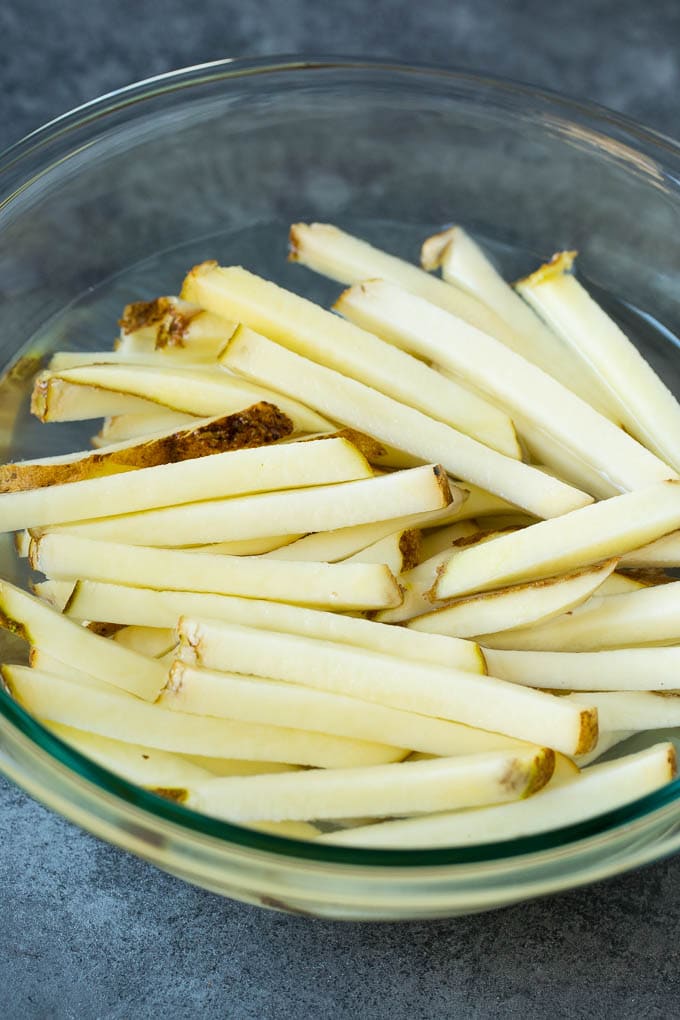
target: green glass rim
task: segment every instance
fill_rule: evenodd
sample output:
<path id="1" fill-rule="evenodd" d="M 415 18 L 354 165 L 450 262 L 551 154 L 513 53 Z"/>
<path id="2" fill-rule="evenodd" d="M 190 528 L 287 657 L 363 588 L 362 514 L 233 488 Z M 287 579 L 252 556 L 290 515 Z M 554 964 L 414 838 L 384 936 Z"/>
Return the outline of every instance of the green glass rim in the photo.
<path id="1" fill-rule="evenodd" d="M 238 826 L 197 812 L 136 786 L 80 753 L 29 714 L 4 689 L 0 688 L 0 712 L 7 722 L 49 756 L 87 782 L 127 804 L 187 831 L 240 847 L 295 859 L 359 867 L 423 868 L 500 862 L 506 859 L 539 854 L 613 833 L 680 801 L 680 778 L 634 802 L 586 821 L 538 834 L 496 843 L 453 848 L 399 850 L 344 847 L 296 840 Z M 425 64 L 408 64 L 361 57 L 279 55 L 263 58 L 229 58 L 172 71 L 136 82 L 79 106 L 38 128 L 0 153 L 0 176 L 20 164 L 23 160 L 71 132 L 132 106 L 170 93 L 212 83 L 251 76 L 285 72 L 310 73 L 334 71 L 433 77 L 452 84 L 535 101 L 587 124 L 604 137 L 624 138 L 628 145 L 643 144 L 680 161 L 680 143 L 633 120 L 590 101 L 571 99 L 552 91 L 497 76 Z M 677 186 L 679 180 L 662 165 L 659 169 Z M 0 208 L 11 201 L 16 191 L 0 197 Z"/>

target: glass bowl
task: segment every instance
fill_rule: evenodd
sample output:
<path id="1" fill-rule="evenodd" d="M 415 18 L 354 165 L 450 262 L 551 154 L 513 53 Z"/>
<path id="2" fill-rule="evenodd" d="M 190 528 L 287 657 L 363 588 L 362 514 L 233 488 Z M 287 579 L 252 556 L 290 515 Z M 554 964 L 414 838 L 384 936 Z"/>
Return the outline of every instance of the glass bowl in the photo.
<path id="1" fill-rule="evenodd" d="M 110 345 L 121 306 L 128 301 L 177 291 L 185 270 L 206 257 L 238 262 L 326 303 L 339 288 L 285 262 L 287 225 L 296 220 L 335 221 L 413 260 L 426 232 L 457 220 L 489 242 L 506 271 L 519 274 L 559 248 L 579 248 L 581 270 L 603 299 L 630 327 L 671 388 L 680 389 L 675 336 L 680 334 L 680 251 L 676 240 L 680 207 L 680 149 L 675 143 L 610 112 L 517 84 L 463 72 L 334 59 L 222 61 L 154 78 L 94 101 L 42 128 L 5 153 L 0 164 L 0 286 L 3 318 L 0 344 L 0 445 L 3 458 L 62 452 L 85 442 L 92 425 L 41 426 L 30 420 L 27 397 L 39 357 L 51 349 Z M 617 812 L 540 836 L 459 850 L 386 851 L 323 847 L 258 833 L 193 813 L 124 782 L 62 743 L 0 691 L 0 769 L 32 796 L 94 833 L 193 883 L 234 898 L 312 916 L 354 919 L 400 919 L 449 916 L 484 910 L 600 879 L 672 853 L 680 846 L 680 781 Z M 9 537 L 1 537 L 0 573 L 23 581 Z"/>

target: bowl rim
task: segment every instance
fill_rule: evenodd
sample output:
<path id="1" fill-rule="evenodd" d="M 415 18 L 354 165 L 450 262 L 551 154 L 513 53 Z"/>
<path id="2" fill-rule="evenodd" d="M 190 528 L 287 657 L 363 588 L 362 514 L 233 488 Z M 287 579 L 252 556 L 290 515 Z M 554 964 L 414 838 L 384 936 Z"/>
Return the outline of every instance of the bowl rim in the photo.
<path id="1" fill-rule="evenodd" d="M 680 807 L 680 779 L 625 806 L 582 822 L 538 834 L 495 843 L 427 849 L 385 849 L 338 846 L 306 842 L 250 829 L 199 813 L 133 784 L 86 757 L 41 724 L 0 688 L 0 715 L 35 746 L 77 776 L 129 806 L 179 827 L 185 835 L 197 834 L 222 844 L 310 862 L 370 868 L 430 868 L 492 864 L 519 857 L 541 857 L 548 851 L 586 844 L 589 839 L 618 834 L 631 823 L 649 819 L 675 804 Z M 244 77 L 276 73 L 334 71 L 349 73 L 358 71 L 440 79 L 451 83 L 509 95 L 517 100 L 535 101 L 587 124 L 603 137 L 658 150 L 667 158 L 680 158 L 680 143 L 634 119 L 587 100 L 572 99 L 555 91 L 499 76 L 425 63 L 409 63 L 366 57 L 275 55 L 255 58 L 226 58 L 181 68 L 139 80 L 77 106 L 38 127 L 0 153 L 0 177 L 45 146 L 90 123 L 110 117 L 114 113 L 165 94 Z M 0 210 L 18 193 L 13 187 L 9 196 L 0 197 Z M 626 861 L 617 860 L 609 871 L 624 870 Z M 680 832 L 671 849 L 680 847 Z"/>

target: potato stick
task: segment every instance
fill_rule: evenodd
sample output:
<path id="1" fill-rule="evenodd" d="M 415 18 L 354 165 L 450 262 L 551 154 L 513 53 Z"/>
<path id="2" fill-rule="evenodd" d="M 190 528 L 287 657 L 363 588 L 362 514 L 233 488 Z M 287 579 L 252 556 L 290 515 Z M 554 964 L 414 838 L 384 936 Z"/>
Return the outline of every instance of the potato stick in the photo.
<path id="1" fill-rule="evenodd" d="M 111 391 L 94 385 L 76 385 L 72 382 L 44 371 L 36 378 L 31 399 L 31 412 L 43 422 L 82 421 L 92 419 L 127 414 L 143 414 L 154 410 L 157 405 L 150 401 L 127 393 Z M 259 396 L 250 400 L 248 404 L 255 403 Z"/>
<path id="2" fill-rule="evenodd" d="M 601 731 L 596 746 L 587 754 L 575 757 L 575 761 L 582 770 L 597 760 L 614 747 L 626 741 L 635 734 L 633 731 Z"/>
<path id="3" fill-rule="evenodd" d="M 602 413 L 616 420 L 615 413 L 602 385 L 594 375 L 585 371 L 582 363 L 503 278 L 483 251 L 459 225 L 426 239 L 421 250 L 421 263 L 425 269 L 432 270 L 441 266 L 443 279 L 471 294 L 494 311 L 512 329 L 512 337 L 498 336 L 506 345 L 556 379 Z"/>
<path id="4" fill-rule="evenodd" d="M 72 420 L 153 409 L 159 405 L 175 411 L 201 416 L 211 416 L 235 413 L 262 401 L 272 403 L 290 417 L 298 431 L 315 432 L 327 430 L 332 426 L 329 421 L 300 403 L 274 391 L 250 384 L 223 371 L 190 369 L 186 367 L 160 367 L 101 365 L 66 370 L 57 374 L 44 373 L 35 384 L 32 406 L 33 413 L 44 421 Z M 92 414 L 92 408 L 81 395 L 84 386 L 94 390 L 100 397 L 102 407 Z M 68 407 L 64 410 L 64 403 L 55 405 L 52 399 L 52 386 L 56 381 L 59 395 L 64 397 L 69 389 Z"/>
<path id="5" fill-rule="evenodd" d="M 518 429 L 523 443 L 528 452 L 530 460 L 536 464 L 540 464 L 561 479 L 589 493 L 599 499 L 605 499 L 618 494 L 621 490 L 609 479 L 552 437 L 535 428 L 532 424 L 516 416 Z"/>
<path id="6" fill-rule="evenodd" d="M 162 409 L 149 402 L 145 413 L 115 415 L 106 419 L 99 433 L 92 438 L 91 445 L 98 449 L 113 445 L 124 444 L 142 437 L 146 439 L 162 433 L 197 424 L 200 419 L 196 416 Z"/>
<path id="7" fill-rule="evenodd" d="M 347 439 L 360 450 L 371 464 L 377 468 L 406 468 L 420 465 L 422 461 L 392 447 L 387 446 L 362 432 L 349 428 L 338 428 L 332 432 L 326 433 L 309 434 L 299 437 L 299 441 L 307 442 L 325 438 L 338 437 Z"/>
<path id="8" fill-rule="evenodd" d="M 536 430 L 544 431 L 621 489 L 633 489 L 674 476 L 672 470 L 625 432 L 551 377 L 495 340 L 425 301 L 382 281 L 372 281 L 345 292 L 334 307 L 345 316 L 411 352 L 430 359 L 479 387 L 511 414 L 516 413 L 533 424 Z"/>
<path id="9" fill-rule="evenodd" d="M 585 822 L 599 815 L 622 807 L 657 790 L 676 776 L 676 756 L 672 743 L 661 743 L 638 753 L 590 768 L 572 781 L 556 787 L 548 786 L 537 795 L 515 804 L 500 805 L 418 818 L 386 822 L 358 828 L 325 834 L 319 838 L 319 842 L 356 846 L 384 848 L 458 846 L 501 842 Z"/>
<path id="10" fill-rule="evenodd" d="M 421 552 L 422 560 L 427 560 L 436 554 L 453 548 L 458 539 L 471 537 L 483 530 L 481 525 L 475 520 L 463 520 L 453 524 L 428 531 L 422 538 Z"/>
<path id="11" fill-rule="evenodd" d="M 645 587 L 622 594 L 602 596 L 599 588 L 597 595 L 576 610 L 535 627 L 521 629 L 509 634 L 485 634 L 482 639 L 486 647 L 534 650 L 576 652 L 595 651 L 610 648 L 680 644 L 680 580 L 664 585 Z"/>
<path id="12" fill-rule="evenodd" d="M 309 840 L 314 839 L 320 834 L 321 830 L 308 822 L 296 821 L 260 821 L 247 823 L 244 827 L 268 833 L 285 838 L 301 840 Z"/>
<path id="13" fill-rule="evenodd" d="M 426 614 L 431 614 L 433 610 L 445 607 L 448 603 L 435 600 L 431 595 L 431 591 L 438 577 L 439 573 L 460 550 L 471 544 L 477 544 L 496 539 L 500 533 L 492 531 L 479 530 L 477 534 L 457 540 L 456 545 L 435 554 L 399 577 L 399 583 L 403 592 L 402 602 L 396 607 L 386 609 L 378 613 L 375 618 L 384 623 L 399 623 L 409 621 Z"/>
<path id="14" fill-rule="evenodd" d="M 38 717 L 129 743 L 141 743 L 161 750 L 253 760 L 278 761 L 328 768 L 374 765 L 401 760 L 405 752 L 385 745 L 356 741 L 290 728 L 250 724 L 228 720 L 188 715 L 147 704 L 113 689 L 105 690 L 77 680 L 53 676 L 24 667 L 4 665 L 0 670 L 8 690 L 24 708 Z"/>
<path id="15" fill-rule="evenodd" d="M 341 283 L 349 285 L 376 278 L 387 280 L 444 308 L 480 329 L 508 343 L 517 342 L 509 325 L 489 308 L 486 302 L 464 290 L 430 276 L 420 268 L 380 250 L 332 225 L 316 223 L 310 224 L 296 223 L 290 229 L 290 259 L 301 263 L 316 271 Z"/>
<path id="16" fill-rule="evenodd" d="M 625 428 L 641 442 L 676 470 L 680 470 L 680 404 L 627 336 L 596 302 L 576 278 L 568 272 L 573 263 L 574 252 L 561 252 L 551 262 L 517 284 L 517 288 L 522 296 L 562 340 L 598 377 Z"/>
<path id="17" fill-rule="evenodd" d="M 642 580 L 633 576 L 615 571 L 605 580 L 597 591 L 596 598 L 633 592 L 647 586 Z"/>
<path id="18" fill-rule="evenodd" d="M 464 491 L 453 485 L 454 501 L 447 507 L 433 511 L 306 535 L 286 548 L 280 548 L 271 554 L 271 558 L 282 559 L 308 559 L 333 562 L 343 559 L 386 537 L 398 529 L 418 528 L 423 529 L 449 525 L 453 522 L 460 526 L 460 518 L 495 513 L 502 509 L 513 509 L 508 503 L 476 487 L 467 485 Z M 466 521 L 464 528 L 471 533 L 481 530 L 481 527 L 469 528 Z M 429 532 L 422 541 L 427 542 Z"/>
<path id="19" fill-rule="evenodd" d="M 254 761 L 213 757 L 208 757 L 201 755 L 182 755 L 183 759 L 207 771 L 214 776 L 239 776 L 298 771 L 300 766 L 276 762 Z"/>
<path id="20" fill-rule="evenodd" d="M 583 568 L 573 573 L 539 581 L 528 582 L 485 594 L 471 596 L 413 619 L 407 625 L 413 629 L 462 637 L 505 631 L 550 619 L 584 602 L 613 570 L 617 562 L 615 558 L 591 567 Z"/>
<path id="21" fill-rule="evenodd" d="M 154 348 L 160 351 L 183 350 L 188 353 L 217 354 L 236 325 L 177 297 L 161 297 L 148 302 L 137 302 L 126 306 L 121 323 L 121 340 L 145 337 L 152 339 Z"/>
<path id="22" fill-rule="evenodd" d="M 152 628 L 136 625 L 130 625 L 120 629 L 112 636 L 112 640 L 125 647 L 151 658 L 157 658 L 163 655 L 171 649 L 175 647 L 176 641 L 174 630 L 169 628 Z"/>
<path id="23" fill-rule="evenodd" d="M 612 649 L 587 652 L 576 652 L 484 649 L 489 670 L 501 678 L 515 683 L 537 688 L 572 691 L 676 691 L 680 686 L 680 646 Z M 633 726 L 606 725 L 602 723 L 605 729 L 633 729 Z M 584 698 L 590 699 L 590 692 Z"/>
<path id="24" fill-rule="evenodd" d="M 637 732 L 655 729 L 668 729 L 680 726 L 680 691 L 658 692 L 634 690 L 615 691 L 599 691 L 586 694 L 579 692 L 561 696 L 558 700 L 568 701 L 573 704 L 579 704 L 585 702 L 596 705 L 606 730 L 631 730 Z"/>
<path id="25" fill-rule="evenodd" d="M 477 485 L 540 517 L 554 516 L 591 501 L 590 497 L 522 463 L 502 455 L 412 408 L 406 407 L 358 382 L 299 356 L 249 330 L 239 328 L 220 359 L 229 367 L 249 377 L 261 380 L 277 379 L 277 384 L 291 394 L 305 392 L 313 405 L 346 424 L 367 432 L 380 440 L 426 460 L 440 462 L 450 474 Z"/>
<path id="26" fill-rule="evenodd" d="M 190 350 L 176 347 L 159 350 L 128 350 L 119 348 L 112 351 L 58 351 L 53 354 L 48 364 L 48 371 L 58 374 L 71 369 L 105 365 L 121 366 L 170 367 L 184 366 L 190 370 L 194 368 L 200 371 L 217 371 L 217 358 L 219 347 L 209 359 L 198 354 L 192 355 Z"/>
<path id="27" fill-rule="evenodd" d="M 339 318 L 323 308 L 239 267 L 224 268 L 207 263 L 194 268 L 184 285 L 206 307 L 227 312 L 244 325 L 256 330 L 294 352 L 354 379 L 406 405 L 417 409 L 510 457 L 519 458 L 520 450 L 510 417 L 454 380 L 443 377 L 419 360 Z"/>
<path id="28" fill-rule="evenodd" d="M 273 819 L 333 819 L 359 814 L 379 816 L 450 809 L 517 800 L 541 788 L 550 777 L 554 764 L 554 754 L 546 748 L 522 753 L 495 752 L 485 755 L 400 763 L 354 770 L 310 771 L 274 776 L 214 779 L 194 784 L 187 789 L 185 803 L 190 807 L 234 821 L 247 821 L 264 815 Z"/>
<path id="29" fill-rule="evenodd" d="M 451 722 L 310 688 L 263 678 L 256 679 L 235 674 L 194 668 L 177 661 L 170 670 L 170 681 L 158 700 L 161 707 L 191 714 L 235 719 L 246 722 L 295 727 L 355 739 L 386 743 L 444 756 L 459 754 L 461 726 Z"/>
<path id="30" fill-rule="evenodd" d="M 84 581 L 77 584 L 65 612 L 77 619 L 101 617 L 124 624 L 135 623 L 159 627 L 174 627 L 181 615 L 188 614 L 202 618 L 209 618 L 281 632 L 288 632 L 391 654 L 400 658 L 460 669 L 474 673 L 485 673 L 484 661 L 477 646 L 473 642 L 436 635 L 426 635 L 361 619 L 280 603 L 188 592 L 157 591 L 149 588 L 134 588 Z"/>
<path id="31" fill-rule="evenodd" d="M 123 742 L 58 723 L 47 721 L 43 724 L 65 742 L 87 757 L 131 782 L 144 787 L 180 787 L 188 783 L 204 781 L 212 777 L 210 770 L 199 766 L 179 755 L 142 745 Z"/>
<path id="32" fill-rule="evenodd" d="M 210 419 L 197 419 L 191 426 L 168 431 L 151 439 L 116 444 L 100 452 L 85 451 L 65 456 L 0 465 L 0 493 L 17 491 L 88 479 L 136 468 L 147 468 L 201 457 L 211 454 L 263 446 L 290 436 L 293 430 L 293 422 L 273 405 L 261 402 L 237 414 Z"/>
<path id="33" fill-rule="evenodd" d="M 435 597 L 442 599 L 495 588 L 520 581 L 544 578 L 622 554 L 672 531 L 680 525 L 680 484 L 676 481 L 667 481 L 582 508 L 550 521 L 543 521 L 473 548 L 461 550 L 441 572 L 435 587 Z"/>
<path id="34" fill-rule="evenodd" d="M 366 547 L 342 561 L 344 562 L 385 563 L 396 576 L 416 566 L 420 559 L 420 549 L 421 533 L 416 530 L 410 529 L 400 531 Z"/>
<path id="35" fill-rule="evenodd" d="M 84 670 L 62 662 L 54 656 L 40 648 L 32 647 L 29 653 L 29 664 L 30 668 L 42 673 L 48 673 L 53 676 L 64 678 L 68 680 L 72 679 L 106 691 L 111 689 L 111 685 Z M 167 680 L 167 666 L 164 672 Z"/>
<path id="36" fill-rule="evenodd" d="M 0 626 L 16 634 L 31 644 L 48 652 L 68 666 L 79 668 L 85 663 L 96 678 L 150 701 L 156 698 L 166 679 L 165 670 L 156 662 L 106 640 L 68 619 L 42 602 L 5 581 L 0 581 Z"/>
<path id="37" fill-rule="evenodd" d="M 568 753 L 585 753 L 597 738 L 597 716 L 584 707 L 583 712 L 562 711 L 565 700 L 485 676 L 473 675 L 456 669 L 400 660 L 393 656 L 296 635 L 272 633 L 213 621 L 200 621 L 182 618 L 178 630 L 181 640 L 180 658 L 206 667 L 263 676 L 319 689 L 501 733 Z"/>
<path id="38" fill-rule="evenodd" d="M 373 479 L 373 472 L 365 458 L 346 440 L 332 439 L 321 444 L 287 444 L 237 450 L 110 475 L 41 488 L 0 494 L 0 531 L 49 526 L 60 523 L 135 514 L 146 510 L 201 502 L 266 491 L 296 489 L 358 479 Z"/>
<path id="39" fill-rule="evenodd" d="M 249 556 L 260 555 L 282 548 L 298 540 L 301 536 L 296 534 L 275 536 L 264 536 L 260 538 L 232 541 L 228 541 L 193 547 L 192 551 L 206 553 Z M 320 559 L 317 557 L 308 557 L 312 559 Z"/>
<path id="40" fill-rule="evenodd" d="M 680 567 L 680 532 L 673 532 L 648 544 L 635 549 L 625 554 L 621 559 L 621 568 L 627 569 L 637 567 L 645 568 L 652 567 Z"/>
<path id="41" fill-rule="evenodd" d="M 399 517 L 441 509 L 455 500 L 462 500 L 462 494 L 452 493 L 440 467 L 429 465 L 383 476 L 342 483 L 205 501 L 109 518 L 65 525 L 51 529 L 55 532 L 64 530 L 87 537 L 151 546 L 182 546 L 249 539 L 271 535 L 273 526 L 282 533 L 323 531 L 372 522 L 393 514 Z"/>
<path id="42" fill-rule="evenodd" d="M 74 583 L 70 581 L 62 581 L 49 580 L 36 583 L 31 586 L 33 593 L 57 611 L 61 613 L 72 595 L 74 588 Z"/>
<path id="43" fill-rule="evenodd" d="M 31 559 L 33 566 L 52 577 L 76 580 L 82 578 L 141 587 L 149 585 L 162 589 L 184 590 L 315 605 L 336 609 L 370 609 L 399 604 L 401 594 L 394 577 L 386 566 L 378 564 L 279 563 L 254 557 L 234 557 L 95 541 L 64 533 L 45 535 L 35 543 Z"/>

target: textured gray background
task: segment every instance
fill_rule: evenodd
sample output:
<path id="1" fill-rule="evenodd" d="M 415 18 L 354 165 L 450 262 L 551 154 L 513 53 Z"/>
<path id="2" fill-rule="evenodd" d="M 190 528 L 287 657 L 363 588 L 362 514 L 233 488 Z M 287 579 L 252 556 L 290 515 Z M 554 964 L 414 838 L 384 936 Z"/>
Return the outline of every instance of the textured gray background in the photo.
<path id="1" fill-rule="evenodd" d="M 442 923 L 384 926 L 313 923 L 227 902 L 159 874 L 149 866 L 92 839 L 0 781 L 0 1016 L 3 1020 L 201 1018 L 418 1018 L 647 1018 L 680 1016 L 680 974 L 676 944 L 680 915 L 680 861 L 667 862 L 590 889 L 488 915 Z M 371 3 L 300 0 L 169 2 L 58 0 L 5 0 L 0 7 L 0 147 L 68 108 L 133 80 L 183 65 L 220 57 L 306 51 L 381 55 L 485 69 L 590 98 L 635 116 L 672 135 L 680 135 L 680 4 L 675 0 L 574 0 L 569 4 L 548 4 L 543 0 L 375 0 Z"/>

